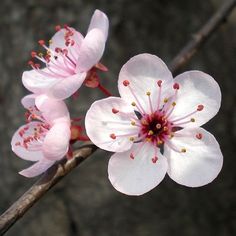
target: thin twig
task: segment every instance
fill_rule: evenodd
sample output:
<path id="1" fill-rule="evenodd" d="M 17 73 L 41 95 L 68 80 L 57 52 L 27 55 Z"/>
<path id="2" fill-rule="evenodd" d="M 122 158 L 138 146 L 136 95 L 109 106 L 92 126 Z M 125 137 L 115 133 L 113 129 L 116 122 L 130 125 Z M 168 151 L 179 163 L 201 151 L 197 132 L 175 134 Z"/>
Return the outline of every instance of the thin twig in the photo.
<path id="1" fill-rule="evenodd" d="M 198 50 L 212 34 L 222 23 L 226 21 L 226 19 L 229 15 L 235 6 L 236 4 L 236 0 L 230 0 L 225 2 L 222 6 L 209 20 L 193 37 L 192 39 L 180 52 L 171 62 L 169 66 L 169 67 L 173 74 L 177 74 L 175 73 L 189 62 L 189 61 Z"/>
<path id="2" fill-rule="evenodd" d="M 83 161 L 90 157 L 97 148 L 96 146 L 89 142 L 84 145 L 73 153 L 73 158 L 67 161 L 63 160 L 48 170 L 28 191 L 23 194 L 23 196 L 13 203 L 13 205 L 0 216 L 0 234 L 2 235 L 7 232 L 9 228 L 13 226 L 31 207 L 45 195 L 47 191 L 51 188 Z M 175 57 L 170 66 L 170 70 L 174 73 L 187 63 L 189 61 L 199 48 L 220 25 L 227 17 L 235 6 L 236 4 L 236 0 L 228 0 L 218 11 L 202 28 L 196 35 L 179 54 Z"/>

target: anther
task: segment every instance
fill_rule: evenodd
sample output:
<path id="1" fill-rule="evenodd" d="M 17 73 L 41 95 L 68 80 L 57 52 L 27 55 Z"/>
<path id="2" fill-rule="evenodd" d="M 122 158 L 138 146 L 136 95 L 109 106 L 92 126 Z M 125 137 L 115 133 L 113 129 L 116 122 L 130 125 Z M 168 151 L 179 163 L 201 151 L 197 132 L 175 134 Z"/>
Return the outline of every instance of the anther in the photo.
<path id="1" fill-rule="evenodd" d="M 204 108 L 204 106 L 202 105 L 198 105 L 197 110 L 198 111 L 202 111 Z"/>
<path id="2" fill-rule="evenodd" d="M 38 41 L 39 45 L 44 46 L 45 45 L 45 41 L 44 40 L 40 40 Z"/>
<path id="3" fill-rule="evenodd" d="M 174 137 L 174 134 L 172 132 L 169 136 L 170 139 Z"/>
<path id="4" fill-rule="evenodd" d="M 116 135 L 113 133 L 111 134 L 110 135 L 111 140 L 112 139 L 116 139 Z"/>
<path id="5" fill-rule="evenodd" d="M 181 152 L 186 153 L 186 149 L 184 147 L 183 149 L 182 147 Z"/>
<path id="6" fill-rule="evenodd" d="M 201 140 L 203 136 L 202 133 L 198 133 L 197 135 L 196 133 L 196 138 L 200 140 L 200 138 Z"/>
<path id="7" fill-rule="evenodd" d="M 157 156 L 156 156 L 152 158 L 152 162 L 155 164 L 157 162 L 158 158 Z"/>
<path id="8" fill-rule="evenodd" d="M 112 108 L 112 113 L 116 114 L 120 111 L 114 108 Z"/>
<path id="9" fill-rule="evenodd" d="M 136 122 L 135 121 L 131 121 L 131 125 L 135 126 Z"/>
<path id="10" fill-rule="evenodd" d="M 146 95 L 149 96 L 151 95 L 151 92 L 147 91 L 149 92 L 146 92 Z"/>
<path id="11" fill-rule="evenodd" d="M 134 154 L 132 152 L 130 155 L 131 160 L 132 159 L 134 159 Z"/>
<path id="12" fill-rule="evenodd" d="M 58 31 L 62 28 L 61 27 L 60 25 L 56 25 L 55 28 L 56 31 Z"/>
<path id="13" fill-rule="evenodd" d="M 168 98 L 165 98 L 164 101 L 164 103 L 167 103 L 168 102 Z"/>
<path id="14" fill-rule="evenodd" d="M 155 133 L 151 130 L 149 130 L 148 135 L 153 135 Z"/>
<path id="15" fill-rule="evenodd" d="M 158 147 L 159 146 L 163 144 L 163 141 L 162 140 L 158 140 L 157 143 Z"/>
<path id="16" fill-rule="evenodd" d="M 136 106 L 136 103 L 134 102 L 131 103 L 132 106 Z"/>
<path id="17" fill-rule="evenodd" d="M 34 51 L 31 52 L 31 57 L 33 58 L 38 54 Z"/>
<path id="18" fill-rule="evenodd" d="M 143 119 L 142 121 L 141 119 L 141 123 L 144 125 L 148 125 L 148 122 L 147 121 Z"/>
<path id="19" fill-rule="evenodd" d="M 135 139 L 134 137 L 130 137 L 129 139 L 132 143 Z"/>
<path id="20" fill-rule="evenodd" d="M 193 118 L 190 119 L 191 122 L 195 122 L 195 119 Z"/>
<path id="21" fill-rule="evenodd" d="M 158 80 L 157 83 L 158 86 L 161 87 L 162 81 L 163 80 Z"/>
<path id="22" fill-rule="evenodd" d="M 147 138 L 145 139 L 147 142 L 151 142 L 151 138 Z"/>
<path id="23" fill-rule="evenodd" d="M 43 53 L 41 52 L 39 53 L 38 54 L 39 57 L 43 57 Z"/>
<path id="24" fill-rule="evenodd" d="M 174 83 L 173 88 L 177 90 L 179 90 L 179 86 L 180 87 L 178 83 Z"/>
<path id="25" fill-rule="evenodd" d="M 172 105 L 173 107 L 176 106 L 176 102 L 173 102 Z"/>
<path id="26" fill-rule="evenodd" d="M 161 124 L 157 124 L 156 127 L 158 129 L 162 128 L 161 127 Z"/>
<path id="27" fill-rule="evenodd" d="M 124 86 L 128 86 L 130 83 L 128 80 L 124 80 L 123 83 Z"/>
<path id="28" fill-rule="evenodd" d="M 163 128 L 163 131 L 167 131 L 168 129 L 167 125 L 166 127 L 165 125 Z"/>
<path id="29" fill-rule="evenodd" d="M 50 40 L 48 41 L 49 45 L 52 44 L 52 40 Z M 48 53 L 48 52 L 47 51 L 47 53 Z"/>

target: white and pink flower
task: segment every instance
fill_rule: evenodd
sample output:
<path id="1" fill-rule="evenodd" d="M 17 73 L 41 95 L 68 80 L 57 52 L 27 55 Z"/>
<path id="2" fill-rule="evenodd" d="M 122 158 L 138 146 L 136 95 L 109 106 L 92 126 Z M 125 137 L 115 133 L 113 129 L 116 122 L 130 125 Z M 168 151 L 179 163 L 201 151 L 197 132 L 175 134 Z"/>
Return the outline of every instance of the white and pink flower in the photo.
<path id="1" fill-rule="evenodd" d="M 22 175 L 26 177 L 34 177 L 44 172 L 57 161 L 63 158 L 68 151 L 71 132 L 70 129 L 70 118 L 68 110 L 64 102 L 53 100 L 44 95 L 37 96 L 32 94 L 25 96 L 22 100 L 22 104 L 28 111 L 26 114 L 27 123 L 19 128 L 15 133 L 12 138 L 11 144 L 13 152 L 21 158 L 28 161 L 37 162 L 30 167 L 19 172 Z"/>
<path id="2" fill-rule="evenodd" d="M 117 97 L 111 97 L 94 102 L 86 115 L 85 124 L 87 133 L 92 142 L 102 149 L 116 153 L 112 155 L 108 167 L 109 178 L 112 184 L 118 191 L 130 195 L 140 195 L 149 191 L 159 184 L 167 173 L 175 181 L 180 184 L 191 187 L 203 186 L 214 180 L 222 168 L 223 160 L 220 148 L 213 135 L 200 127 L 216 115 L 220 107 L 221 99 L 220 89 L 216 81 L 210 76 L 200 71 L 191 71 L 181 74 L 174 79 L 171 73 L 161 59 L 153 55 L 147 54 L 140 54 L 130 59 L 122 68 L 119 75 L 118 87 L 121 98 Z"/>
<path id="3" fill-rule="evenodd" d="M 25 87 L 30 91 L 36 94 L 45 94 L 50 97 L 55 99 L 62 100 L 70 96 L 75 93 L 84 81 L 88 72 L 97 65 L 103 54 L 108 33 L 109 22 L 107 17 L 103 12 L 96 10 L 93 15 L 88 30 L 87 34 L 84 38 L 81 33 L 70 27 L 66 26 L 62 28 L 59 26 L 56 27 L 58 32 L 55 34 L 49 42 L 49 46 L 46 46 L 45 40 L 39 40 L 39 44 L 46 50 L 46 55 L 34 52 L 31 53 L 32 57 L 38 59 L 41 63 L 45 64 L 45 68 L 40 69 L 40 64 L 30 61 L 29 63 L 33 70 L 24 72 L 22 77 L 22 81 Z M 104 68 L 98 65 L 97 68 Z"/>

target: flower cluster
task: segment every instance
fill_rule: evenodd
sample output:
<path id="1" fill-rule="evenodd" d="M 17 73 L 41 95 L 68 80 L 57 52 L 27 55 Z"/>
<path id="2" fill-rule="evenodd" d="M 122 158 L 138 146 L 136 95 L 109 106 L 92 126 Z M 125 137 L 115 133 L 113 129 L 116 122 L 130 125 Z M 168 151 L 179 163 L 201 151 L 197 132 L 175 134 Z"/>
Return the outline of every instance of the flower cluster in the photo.
<path id="1" fill-rule="evenodd" d="M 34 177 L 44 172 L 57 161 L 63 158 L 67 153 L 70 158 L 70 144 L 77 140 L 86 140 L 86 137 L 81 135 L 82 130 L 81 126 L 71 125 L 71 121 L 69 113 L 64 100 L 74 94 L 84 82 L 90 87 L 98 87 L 102 88 L 98 80 L 97 70 L 107 71 L 106 67 L 99 63 L 105 48 L 105 44 L 107 39 L 109 22 L 107 17 L 103 12 L 96 10 L 92 17 L 86 36 L 84 38 L 81 33 L 66 25 L 64 27 L 56 26 L 56 33 L 49 42 L 49 46 L 47 46 L 44 40 L 38 40 L 39 45 L 45 49 L 45 53 L 31 52 L 32 59 L 28 62 L 32 70 L 24 72 L 22 76 L 22 83 L 32 94 L 28 95 L 22 99 L 22 105 L 27 109 L 26 116 L 26 124 L 20 127 L 13 136 L 11 143 L 12 149 L 21 159 L 37 162 L 30 167 L 20 172 L 20 174 L 29 177 Z"/>
<path id="2" fill-rule="evenodd" d="M 220 108 L 221 98 L 220 88 L 215 80 L 207 74 L 200 71 L 188 71 L 174 78 L 162 60 L 156 56 L 149 54 L 141 54 L 133 57 L 122 67 L 118 80 L 118 89 L 121 97 L 113 97 L 109 91 L 102 87 L 97 74 L 97 70 L 107 71 L 106 67 L 99 62 L 103 53 L 108 33 L 108 20 L 105 14 L 96 9 L 91 21 L 85 38 L 76 30 L 68 26 L 56 26 L 57 33 L 52 37 L 47 47 L 44 40 L 39 40 L 39 44 L 46 50 L 46 54 L 31 52 L 32 60 L 28 61 L 33 70 L 23 73 L 22 81 L 25 87 L 34 94 L 22 98 L 22 104 L 27 110 L 26 117 L 27 123 L 17 130 L 12 139 L 12 150 L 23 159 L 37 162 L 33 165 L 19 173 L 25 176 L 33 177 L 42 173 L 57 161 L 66 156 L 70 157 L 71 144 L 78 140 L 85 140 L 89 139 L 100 148 L 108 151 L 115 152 L 110 159 L 108 166 L 109 180 L 118 191 L 130 195 L 140 195 L 149 191 L 159 184 L 167 173 L 173 180 L 180 184 L 191 187 L 203 186 L 214 180 L 222 168 L 223 160 L 220 148 L 213 135 L 200 127 L 214 117 Z M 85 119 L 85 126 L 88 137 L 81 135 L 81 126 L 72 125 L 68 110 L 63 100 L 74 94 L 83 83 L 88 87 L 98 88 L 104 92 L 108 97 L 93 103 L 87 112 Z M 41 70 L 41 64 L 45 65 Z"/>

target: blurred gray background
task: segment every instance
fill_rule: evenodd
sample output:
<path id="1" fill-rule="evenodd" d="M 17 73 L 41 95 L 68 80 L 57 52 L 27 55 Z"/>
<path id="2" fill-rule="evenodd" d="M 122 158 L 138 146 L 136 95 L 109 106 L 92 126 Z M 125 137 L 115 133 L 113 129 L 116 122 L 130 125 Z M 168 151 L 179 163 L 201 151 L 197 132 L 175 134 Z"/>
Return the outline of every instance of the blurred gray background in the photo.
<path id="1" fill-rule="evenodd" d="M 192 189 L 181 186 L 172 181 L 167 176 L 157 188 L 141 197 L 129 197 L 121 194 L 113 189 L 107 178 L 107 163 L 111 154 L 100 150 L 75 170 L 55 187 L 22 218 L 6 235 L 13 236 L 71 236 L 75 235 L 90 236 L 171 236 L 176 235 L 191 236 L 206 235 L 223 236 L 236 235 L 236 207 L 235 203 L 236 195 L 235 185 L 236 177 L 236 144 L 235 140 L 236 132 L 236 111 L 235 107 L 236 99 L 235 85 L 236 73 L 236 12 L 234 12 L 226 23 L 210 39 L 184 70 L 193 69 L 198 69 L 210 74 L 217 80 L 221 87 L 223 95 L 223 102 L 219 114 L 206 125 L 207 129 L 215 135 L 221 146 L 225 158 L 223 169 L 217 179 L 212 183 L 204 187 Z M 193 0 L 189 1 L 181 0 L 176 1 L 152 0 L 139 1 L 135 0 L 100 0 L 96 1 L 64 0 L 55 1 L 43 0 L 2 0 L 0 10 L 0 159 L 0 207 L 1 213 L 32 185 L 37 179 L 26 179 L 16 173 L 30 164 L 18 158 L 11 152 L 10 143 L 11 137 L 14 132 L 24 121 L 24 110 L 20 104 L 20 100 L 27 92 L 21 84 L 21 75 L 24 70 L 29 69 L 27 65 L 31 50 L 38 50 L 37 41 L 41 39 L 49 40 L 54 33 L 54 25 L 67 23 L 85 34 L 91 16 L 96 8 L 103 10 L 108 16 L 110 20 L 110 31 L 106 49 L 102 62 L 109 67 L 109 72 L 102 76 L 102 84 L 107 86 L 117 95 L 116 80 L 121 66 L 131 57 L 142 52 L 146 52 L 158 55 L 167 63 L 171 60 L 201 26 L 224 1 L 209 0 L 205 1 Z M 74 117 L 83 114 L 94 99 L 104 97 L 99 91 L 85 88 L 77 101 L 69 101 Z"/>

